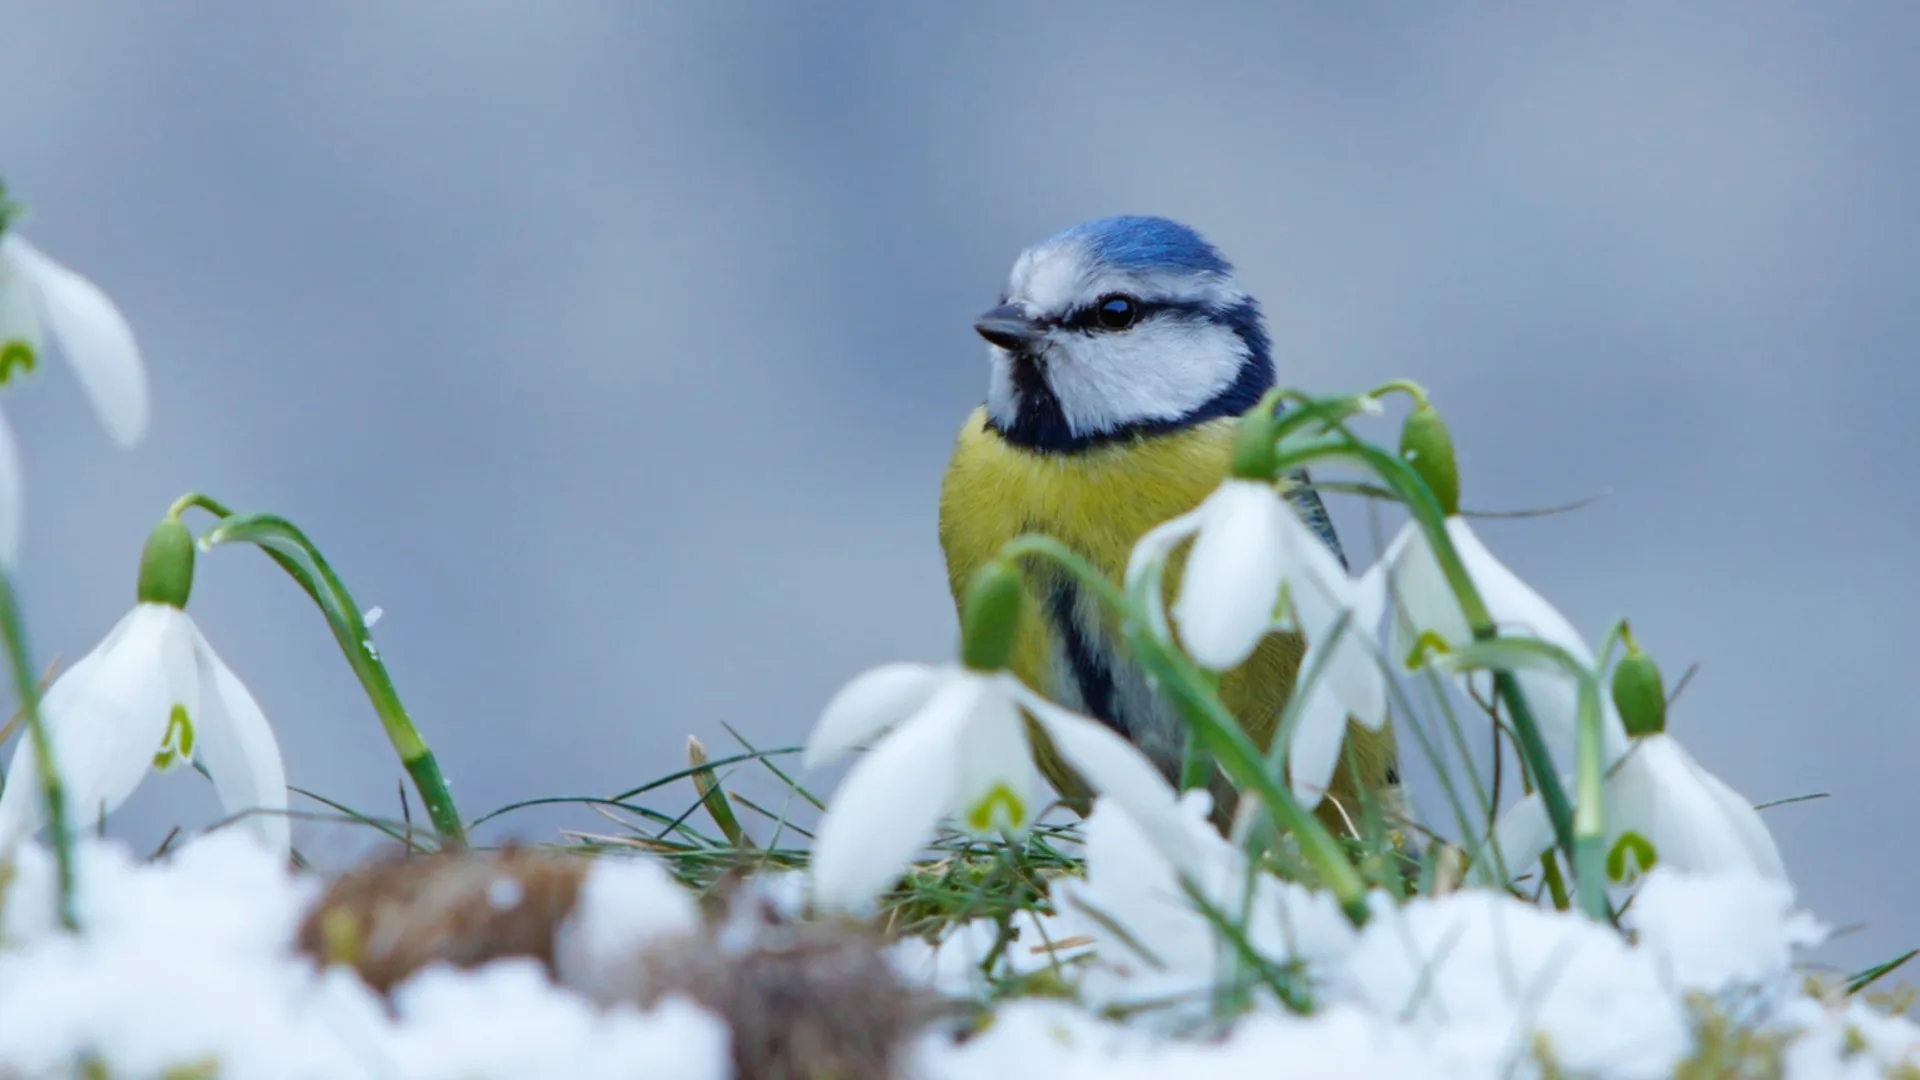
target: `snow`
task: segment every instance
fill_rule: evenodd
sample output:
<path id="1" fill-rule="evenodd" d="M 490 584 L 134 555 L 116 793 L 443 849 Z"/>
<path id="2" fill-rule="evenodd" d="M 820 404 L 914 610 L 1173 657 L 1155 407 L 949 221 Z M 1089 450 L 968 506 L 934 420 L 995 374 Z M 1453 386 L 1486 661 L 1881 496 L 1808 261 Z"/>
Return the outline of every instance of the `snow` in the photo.
<path id="1" fill-rule="evenodd" d="M 1705 994 L 1779 1041 L 1789 1077 L 1878 1076 L 1899 1065 L 1920 1065 L 1920 1027 L 1851 998 L 1807 998 L 1793 967 L 1796 950 L 1820 941 L 1825 929 L 1795 905 L 1786 885 L 1748 875 L 1697 876 L 1657 868 L 1646 877 L 1624 921 L 1629 934 L 1495 892 L 1467 891 L 1395 905 L 1376 896 L 1373 920 L 1359 932 L 1320 919 L 1323 896 L 1263 878 L 1247 910 L 1261 951 L 1305 962 L 1308 1016 L 1256 995 L 1252 1012 L 1229 1024 L 1208 1024 L 1208 979 L 1232 970 L 1196 915 L 1159 888 L 1168 881 L 1123 817 L 1098 810 L 1089 827 L 1090 878 L 1059 889 L 1061 913 L 1023 917 L 1006 961 L 1018 972 L 1056 968 L 1082 998 L 1002 1002 L 978 1032 L 960 1040 L 940 1025 L 916 1037 L 903 1056 L 903 1075 L 932 1080 L 1270 1075 L 1277 1061 L 1295 1078 L 1539 1076 L 1538 1052 L 1576 1075 L 1665 1077 L 1694 1050 L 1689 995 Z M 653 859 L 601 857 L 588 872 L 554 943 L 558 986 L 536 960 L 512 957 L 471 970 L 429 966 L 382 998 L 345 968 L 320 969 L 294 949 L 296 929 L 320 890 L 315 879 L 289 873 L 247 833 L 231 829 L 200 838 L 155 863 L 138 863 L 118 844 L 90 839 L 77 847 L 79 936 L 58 929 L 52 859 L 38 846 L 21 848 L 0 894 L 0 1075 L 64 1076 L 91 1060 L 115 1077 L 155 1076 L 179 1068 L 215 1069 L 222 1080 L 379 1077 L 468 1080 L 496 1077 L 729 1077 L 731 1035 L 721 1018 L 677 997 L 644 1011 L 629 1004 L 650 946 L 709 932 L 721 954 L 747 949 L 726 926 L 704 930 L 693 896 Z M 906 940 L 889 949 L 894 968 L 914 982 L 980 1001 L 986 987 L 978 967 L 998 929 L 985 919 L 958 928 L 940 943 Z M 755 908 L 794 916 L 805 880 L 789 873 L 745 885 Z M 1177 1009 L 1140 1008 L 1123 1021 L 1103 1018 L 1097 1004 L 1152 1001 L 1173 990 L 1186 994 Z M 1216 865 L 1231 865 L 1231 849 L 1195 834 Z M 1145 963 L 1129 942 L 1167 950 L 1164 968 Z M 1121 933 L 1118 914 L 1142 916 L 1141 931 Z"/>
<path id="2" fill-rule="evenodd" d="M 693 895 L 678 884 L 661 864 L 649 858 L 610 856 L 597 859 L 582 882 L 575 908 L 555 933 L 555 969 L 561 980 L 600 1002 L 615 1002 L 630 996 L 641 982 L 640 963 L 646 945 L 665 938 L 692 932 L 699 924 L 699 914 Z"/>

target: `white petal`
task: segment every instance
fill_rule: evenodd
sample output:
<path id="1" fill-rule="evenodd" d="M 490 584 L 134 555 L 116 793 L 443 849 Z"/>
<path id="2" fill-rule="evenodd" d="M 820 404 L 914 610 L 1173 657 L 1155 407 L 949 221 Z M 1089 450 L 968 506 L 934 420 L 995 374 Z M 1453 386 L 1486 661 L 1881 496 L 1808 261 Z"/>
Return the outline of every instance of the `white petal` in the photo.
<path id="1" fill-rule="evenodd" d="M 1357 581 L 1354 594 L 1355 627 L 1363 633 L 1372 634 L 1377 632 L 1387 608 L 1387 572 L 1396 547 L 1404 545 L 1404 539 L 1397 538 L 1390 544 L 1387 554 L 1364 572 Z"/>
<path id="2" fill-rule="evenodd" d="M 1487 549 L 1463 518 L 1447 518 L 1447 531 L 1470 577 L 1478 589 L 1489 613 L 1504 636 L 1532 636 L 1556 645 L 1590 666 L 1595 663 L 1594 653 L 1584 638 L 1560 612 L 1502 563 Z"/>
<path id="3" fill-rule="evenodd" d="M 44 336 L 36 306 L 37 286 L 14 256 L 15 244 L 0 235 L 0 346 L 13 342 L 20 342 L 35 352 L 36 367 L 43 362 Z"/>
<path id="4" fill-rule="evenodd" d="M 1123 580 L 1130 592 L 1143 573 L 1164 563 L 1174 547 L 1197 530 L 1201 519 L 1201 512 L 1197 509 L 1155 526 L 1142 536 L 1134 545 Z"/>
<path id="5" fill-rule="evenodd" d="M 24 478 L 15 440 L 4 415 L 0 413 L 0 570 L 11 569 L 17 562 L 24 535 Z"/>
<path id="6" fill-rule="evenodd" d="M 274 733 L 255 699 L 195 628 L 194 633 L 196 660 L 201 691 L 201 710 L 196 722 L 197 744 L 195 753 L 208 770 L 224 809 L 230 816 L 255 811 L 243 819 L 271 850 L 283 858 L 290 848 L 287 787 L 284 766 Z"/>
<path id="7" fill-rule="evenodd" d="M 1310 689 L 1288 749 L 1288 768 L 1292 791 L 1307 809 L 1312 809 L 1319 804 L 1339 763 L 1347 725 L 1347 711 L 1324 681 Z"/>
<path id="8" fill-rule="evenodd" d="M 1660 864 L 1686 873 L 1752 872 L 1784 880 L 1784 871 L 1769 840 L 1758 853 L 1750 844 L 1748 832 L 1729 811 L 1720 791 L 1727 790 L 1696 764 L 1676 740 L 1664 734 L 1638 740 L 1609 783 L 1609 837 L 1633 828 L 1653 844 Z M 1755 811 L 1733 796 L 1747 816 Z"/>
<path id="9" fill-rule="evenodd" d="M 803 765 L 809 769 L 830 763 L 921 709 L 939 686 L 944 669 L 921 663 L 894 663 L 875 668 L 856 677 L 830 699 L 810 735 L 803 757 Z"/>
<path id="10" fill-rule="evenodd" d="M 1387 712 L 1386 676 L 1382 659 L 1376 656 L 1367 637 L 1357 621 L 1357 613 L 1336 640 L 1323 636 L 1321 643 L 1311 644 L 1302 659 L 1300 671 L 1304 674 L 1320 666 L 1317 683 L 1326 688 L 1351 716 L 1369 730 L 1378 731 L 1385 723 Z M 1320 654 L 1328 649 L 1333 650 L 1323 666 L 1320 662 Z"/>
<path id="11" fill-rule="evenodd" d="M 1140 592 L 1144 580 L 1147 584 L 1147 601 L 1145 614 L 1153 637 L 1169 642 L 1173 638 L 1162 599 L 1162 584 L 1166 561 L 1175 547 L 1195 532 L 1202 520 L 1201 507 L 1186 513 L 1152 528 L 1137 541 L 1131 553 L 1123 581 L 1125 591 L 1130 596 Z"/>
<path id="12" fill-rule="evenodd" d="M 1181 591 L 1172 611 L 1188 653 L 1201 664 L 1219 671 L 1234 667 L 1248 658 L 1271 626 L 1289 548 L 1282 532 L 1291 512 L 1271 487 L 1253 481 L 1228 480 L 1203 503 L 1203 524 L 1186 562 Z"/>
<path id="13" fill-rule="evenodd" d="M 1696 764 L 1696 769 L 1703 784 L 1720 805 L 1729 822 L 1745 844 L 1754 869 L 1762 876 L 1785 882 L 1789 879 L 1776 843 L 1753 804 L 1714 775 Z"/>
<path id="14" fill-rule="evenodd" d="M 1097 797 L 1084 826 L 1086 879 L 1061 879 L 1058 884 L 1067 907 L 1098 914 L 1088 924 L 1103 962 L 1141 971 L 1160 969 L 1210 973 L 1215 952 L 1213 930 L 1183 892 L 1174 867 L 1158 854 L 1158 847 L 1114 798 Z M 1211 803 L 1204 792 L 1193 792 L 1181 812 L 1188 814 L 1189 830 L 1186 845 L 1204 853 L 1200 860 L 1216 871 L 1227 869 L 1234 856 L 1206 819 Z M 1207 873 L 1207 878 L 1225 880 L 1225 874 Z"/>
<path id="15" fill-rule="evenodd" d="M 99 646 L 57 679 L 42 701 L 42 714 L 52 741 L 54 764 L 66 790 L 72 829 L 90 830 L 100 814 L 118 808 L 146 776 L 166 728 L 172 701 L 162 659 L 178 610 L 141 603 L 119 622 Z M 29 737 L 17 741 L 4 792 L 0 794 L 0 851 L 6 850 L 44 824 L 39 777 Z"/>
<path id="16" fill-rule="evenodd" d="M 909 723 L 902 724 L 853 766 L 832 798 L 817 831 L 810 861 L 815 901 L 826 909 L 859 909 L 890 884 L 927 842 L 939 820 L 953 807 L 957 775 L 954 766 L 960 738 L 980 689 L 965 681 L 948 682 Z"/>
<path id="17" fill-rule="evenodd" d="M 1381 561 L 1390 567 L 1385 584 L 1390 631 L 1390 658 L 1397 664 L 1406 664 L 1414 652 L 1415 641 L 1421 633 L 1430 633 L 1455 648 L 1471 641 L 1472 635 L 1454 595 L 1438 565 L 1424 531 L 1410 521 L 1394 539 Z"/>
<path id="18" fill-rule="evenodd" d="M 1448 533 L 1503 636 L 1527 634 L 1558 646 L 1591 668 L 1598 661 L 1590 645 L 1565 616 L 1491 554 L 1464 519 L 1448 518 Z M 1611 764 L 1628 752 L 1627 736 L 1604 686 L 1602 693 L 1602 733 L 1606 763 Z M 1557 690 L 1548 690 L 1547 681 L 1568 682 L 1560 676 L 1535 674 L 1521 679 L 1530 701 L 1536 693 L 1557 695 L 1561 702 L 1574 700 L 1577 719 L 1577 692 L 1570 685 Z"/>
<path id="19" fill-rule="evenodd" d="M 46 321 L 109 435 L 124 446 L 136 444 L 145 433 L 148 417 L 148 379 L 131 328 L 113 301 L 94 284 L 48 257 L 15 234 L 0 237 L 0 247 L 16 269 L 36 286 Z"/>
<path id="20" fill-rule="evenodd" d="M 1496 826 L 1492 842 L 1496 846 L 1507 873 L 1516 876 L 1528 873 L 1537 861 L 1554 843 L 1552 824 L 1541 796 L 1536 792 L 1517 802 L 1502 815 Z M 1486 867 L 1496 866 L 1491 851 L 1484 851 L 1476 863 Z"/>
<path id="21" fill-rule="evenodd" d="M 1200 868 L 1180 815 L 1177 794 L 1154 765 L 1140 750 L 1105 725 L 1058 706 L 1015 682 L 1013 692 L 1049 737 L 1061 756 L 1097 794 L 1110 798 L 1142 829 L 1162 856 L 1184 873 L 1195 874 Z"/>
<path id="22" fill-rule="evenodd" d="M 980 695 L 960 738 L 956 763 L 955 809 L 963 828 L 981 835 L 996 835 L 1004 829 L 1022 835 L 1035 816 L 1034 795 L 1036 776 L 1024 721 L 1001 679 L 968 673 L 965 677 L 981 681 Z"/>
<path id="23" fill-rule="evenodd" d="M 1289 584 L 1289 596 L 1296 609 L 1296 621 L 1310 642 L 1325 634 L 1342 612 L 1355 606 L 1358 598 L 1355 584 L 1337 558 L 1320 537 L 1294 515 L 1290 514 L 1282 521 L 1281 530 L 1287 563 L 1285 576 Z"/>

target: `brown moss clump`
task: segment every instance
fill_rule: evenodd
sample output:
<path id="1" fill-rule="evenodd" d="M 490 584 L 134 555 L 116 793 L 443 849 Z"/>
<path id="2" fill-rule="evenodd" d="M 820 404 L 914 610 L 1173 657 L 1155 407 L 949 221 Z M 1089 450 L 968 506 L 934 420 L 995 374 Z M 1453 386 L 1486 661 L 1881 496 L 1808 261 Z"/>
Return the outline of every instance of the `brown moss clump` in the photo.
<path id="1" fill-rule="evenodd" d="M 644 952 L 637 1003 L 647 1007 L 669 996 L 682 995 L 720 1016 L 731 1028 L 733 1062 L 738 1080 L 837 1080 L 900 1076 L 900 1055 L 910 1038 L 945 1011 L 937 997 L 904 984 L 885 956 L 882 939 L 870 929 L 845 922 L 791 920 L 760 895 L 750 879 L 733 887 L 701 932 L 657 942 Z"/>
<path id="2" fill-rule="evenodd" d="M 886 958 L 884 938 L 870 926 L 802 917 L 791 897 L 783 904 L 769 882 L 736 873 L 715 887 L 699 927 L 641 944 L 630 958 L 595 955 L 595 967 L 613 975 L 612 985 L 574 986 L 602 1004 L 628 1003 L 648 1009 L 668 997 L 683 997 L 714 1013 L 730 1027 L 734 1075 L 742 1080 L 845 1080 L 899 1076 L 901 1054 L 912 1037 L 945 1012 L 941 999 L 904 983 Z M 506 956 L 535 958 L 563 985 L 568 972 L 556 969 L 556 948 L 592 863 L 588 859 L 526 849 L 405 857 L 375 862 L 337 878 L 300 926 L 299 947 L 322 962 L 348 964 L 382 994 L 436 961 L 468 969 Z"/>
<path id="3" fill-rule="evenodd" d="M 351 965 L 370 986 L 383 993 L 435 961 L 469 969 L 505 957 L 524 956 L 539 960 L 552 974 L 555 929 L 570 913 L 589 863 L 584 859 L 523 848 L 510 848 L 492 853 L 418 854 L 374 862 L 337 878 L 303 921 L 297 938 L 301 949 L 321 962 Z"/>

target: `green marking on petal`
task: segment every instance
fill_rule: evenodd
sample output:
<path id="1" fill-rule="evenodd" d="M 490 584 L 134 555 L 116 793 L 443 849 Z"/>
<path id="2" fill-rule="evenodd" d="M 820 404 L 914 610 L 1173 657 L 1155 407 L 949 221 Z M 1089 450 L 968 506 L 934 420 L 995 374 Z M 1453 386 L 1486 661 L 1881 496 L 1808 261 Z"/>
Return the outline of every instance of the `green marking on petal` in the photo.
<path id="1" fill-rule="evenodd" d="M 993 831 L 997 825 L 1002 828 L 1017 829 L 1026 823 L 1024 801 L 1004 783 L 995 785 L 966 812 L 965 819 L 966 825 L 972 832 L 984 834 Z"/>
<path id="2" fill-rule="evenodd" d="M 1452 651 L 1446 640 L 1433 630 L 1423 630 L 1416 636 L 1405 659 L 1405 666 L 1411 670 L 1417 670 L 1429 662 L 1434 655 L 1443 655 Z"/>
<path id="3" fill-rule="evenodd" d="M 17 340 L 10 340 L 0 345 L 0 387 L 5 385 L 13 378 L 16 368 L 22 376 L 29 374 L 35 369 L 37 358 L 34 350 L 26 341 Z"/>
<path id="4" fill-rule="evenodd" d="M 1622 834 L 1609 851 L 1606 860 L 1606 874 L 1611 882 L 1621 885 L 1630 884 L 1649 871 L 1657 864 L 1657 853 L 1654 845 L 1638 832 L 1627 831 Z"/>
<path id="5" fill-rule="evenodd" d="M 176 702 L 170 711 L 168 725 L 159 749 L 153 759 L 154 769 L 164 771 L 192 758 L 195 742 L 195 731 L 185 706 Z"/>

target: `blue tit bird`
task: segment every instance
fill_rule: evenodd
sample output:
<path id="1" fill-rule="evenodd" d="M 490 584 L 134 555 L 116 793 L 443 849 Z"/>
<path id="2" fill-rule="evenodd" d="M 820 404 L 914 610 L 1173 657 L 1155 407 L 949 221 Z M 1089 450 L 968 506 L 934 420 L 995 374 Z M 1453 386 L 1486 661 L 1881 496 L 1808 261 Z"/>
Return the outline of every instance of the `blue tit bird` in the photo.
<path id="1" fill-rule="evenodd" d="M 1120 216 L 1085 222 L 1039 242 L 1018 256 L 999 304 L 978 318 L 974 328 L 987 341 L 990 372 L 986 401 L 964 421 L 942 485 L 938 531 L 957 605 L 976 571 L 1009 540 L 1028 531 L 1051 535 L 1119 582 L 1135 542 L 1151 527 L 1197 507 L 1226 477 L 1238 418 L 1275 385 L 1276 373 L 1260 310 L 1215 248 L 1187 226 L 1158 217 Z M 1024 620 L 1012 662 L 1015 675 L 1052 699 L 1102 720 L 1138 746 L 1173 781 L 1187 745 L 1185 724 L 1127 655 L 1116 620 L 1064 574 L 1043 569 L 1027 580 L 1035 617 Z M 1222 674 L 1219 693 L 1256 743 L 1269 743 L 1298 674 L 1305 643 L 1297 633 L 1272 633 L 1242 666 Z M 1318 811 L 1329 826 L 1352 834 L 1360 818 L 1359 788 L 1397 796 L 1396 752 L 1390 727 L 1376 734 L 1349 724 L 1346 758 Z M 1323 505 L 1301 476 L 1285 486 L 1290 503 L 1338 555 L 1340 548 Z M 1069 806 L 1085 813 L 1089 793 L 1042 740 L 1036 740 L 1039 765 Z M 1232 791 L 1222 780 L 1213 784 L 1218 822 L 1231 813 Z M 1184 546 L 1167 566 L 1168 595 L 1177 589 Z"/>

